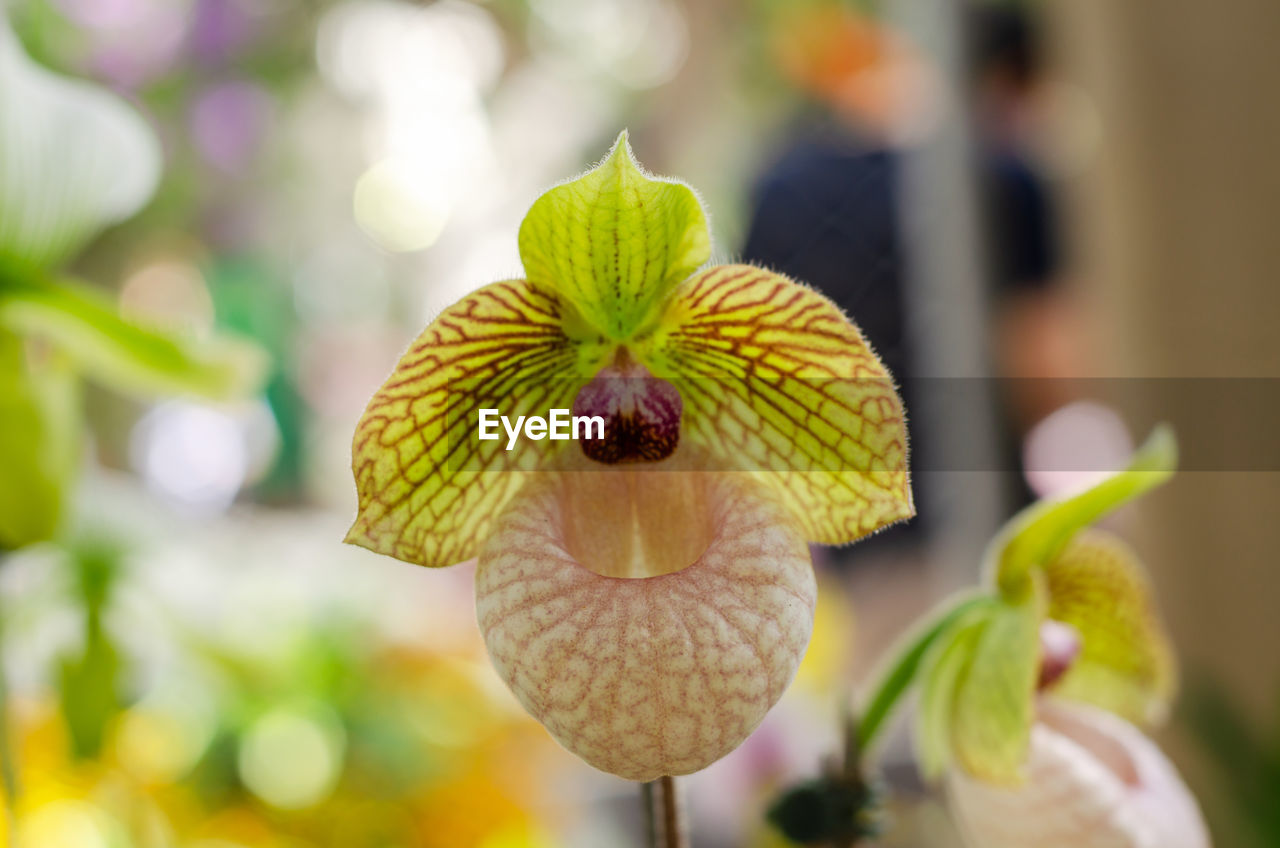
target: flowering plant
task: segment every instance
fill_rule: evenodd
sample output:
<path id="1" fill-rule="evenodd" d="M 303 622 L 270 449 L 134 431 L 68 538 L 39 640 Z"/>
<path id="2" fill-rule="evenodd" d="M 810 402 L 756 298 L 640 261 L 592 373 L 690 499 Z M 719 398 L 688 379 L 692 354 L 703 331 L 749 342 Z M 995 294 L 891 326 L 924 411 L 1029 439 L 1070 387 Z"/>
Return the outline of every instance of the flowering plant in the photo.
<path id="1" fill-rule="evenodd" d="M 741 743 L 783 693 L 809 641 L 816 590 L 806 542 L 847 543 L 912 514 L 902 407 L 887 374 L 850 321 L 826 298 L 777 274 L 747 265 L 711 266 L 706 214 L 689 186 L 641 171 L 623 134 L 597 168 L 540 196 L 520 227 L 519 242 L 527 278 L 487 285 L 444 311 L 413 344 L 370 403 L 355 433 L 352 461 L 361 504 L 347 541 L 421 565 L 443 566 L 478 556 L 477 613 L 494 665 L 527 709 L 565 746 L 602 770 L 640 781 L 702 769 Z M 519 451 L 478 437 L 481 410 L 500 409 L 508 419 L 570 407 L 604 423 L 599 442 L 526 441 Z"/>
<path id="2" fill-rule="evenodd" d="M 1164 719 L 1176 686 L 1176 665 L 1145 573 L 1135 554 L 1114 535 L 1089 526 L 1112 510 L 1169 479 L 1176 464 L 1176 445 L 1170 431 L 1161 427 L 1134 456 L 1128 468 L 1071 497 L 1033 504 L 1006 524 L 985 552 L 985 587 L 952 600 L 924 620 L 889 661 L 849 733 L 850 756 L 843 772 L 789 791 L 773 808 L 771 818 L 784 832 L 796 837 L 805 827 L 795 815 L 814 794 L 828 807 L 834 798 L 856 814 L 834 820 L 820 836 L 846 845 L 875 832 L 877 796 L 866 791 L 865 756 L 875 749 L 889 717 L 907 692 L 918 689 L 914 736 L 919 766 L 928 779 L 944 778 L 950 804 L 969 844 L 977 848 L 1066 848 L 1093 844 L 1134 848 L 1208 848 L 1209 838 L 1197 804 L 1170 763 L 1142 732 Z"/>
<path id="3" fill-rule="evenodd" d="M 420 565 L 443 566 L 476 557 L 476 608 L 490 658 L 521 703 L 561 744 L 598 769 L 641 782 L 697 771 L 727 754 L 749 735 L 786 688 L 809 641 L 816 591 L 807 542 L 848 543 L 912 514 L 903 410 L 889 377 L 851 322 L 823 296 L 777 274 L 744 264 L 701 267 L 711 254 L 705 214 L 691 188 L 641 171 L 623 134 L 597 168 L 540 196 L 523 222 L 518 240 L 527 278 L 487 285 L 445 310 L 417 339 L 370 402 L 356 430 L 352 455 L 360 508 L 346 541 Z M 929 776 L 947 775 L 958 814 L 979 846 L 1081 845 L 1092 827 L 1122 846 L 1207 845 L 1197 809 L 1172 769 L 1132 725 L 1160 718 L 1174 689 L 1173 658 L 1136 559 L 1118 540 L 1086 526 L 1170 476 L 1177 456 L 1172 436 L 1161 429 L 1123 472 L 1072 498 L 1035 505 L 1009 523 L 987 551 L 988 589 L 953 601 L 892 662 L 851 733 L 851 752 L 870 749 L 903 693 L 920 684 L 917 738 L 921 767 Z M 599 439 L 570 447 L 554 437 L 557 415 L 570 410 L 598 426 Z M 510 439 L 485 434 L 498 415 Z"/>
<path id="4" fill-rule="evenodd" d="M 993 541 L 985 560 L 993 593 L 951 615 L 921 659 L 921 699 L 916 738 L 926 774 L 946 773 L 953 808 L 972 845 L 990 848 L 1114 845 L 1130 848 L 1207 848 L 1210 839 L 1196 803 L 1172 766 L 1139 729 L 1158 725 L 1166 716 L 1177 683 L 1174 656 L 1157 611 L 1148 578 L 1135 554 L 1119 538 L 1089 526 L 1118 506 L 1169 479 L 1176 464 L 1176 445 L 1171 433 L 1161 427 L 1135 455 L 1127 469 L 1072 497 L 1035 504 L 1011 520 Z"/>
<path id="5" fill-rule="evenodd" d="M 225 335 L 194 339 L 125 319 L 99 291 L 69 278 L 59 270 L 106 227 L 130 217 L 149 200 L 161 175 L 160 145 L 141 116 L 115 94 L 87 83 L 62 77 L 30 61 L 0 8 L 0 175 L 0 464 L 7 470 L 0 482 L 0 552 L 51 538 L 63 516 L 63 502 L 78 465 L 79 433 L 78 376 L 85 375 L 133 395 L 186 394 L 221 400 L 253 394 L 265 375 L 265 356 L 255 345 Z"/>

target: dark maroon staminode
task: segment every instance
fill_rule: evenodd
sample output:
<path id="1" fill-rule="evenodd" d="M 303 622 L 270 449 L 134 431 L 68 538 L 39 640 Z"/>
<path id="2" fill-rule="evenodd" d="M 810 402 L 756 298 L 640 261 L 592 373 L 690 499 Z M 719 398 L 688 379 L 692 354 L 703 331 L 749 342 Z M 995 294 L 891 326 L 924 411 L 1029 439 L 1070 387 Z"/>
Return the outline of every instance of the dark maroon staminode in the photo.
<path id="1" fill-rule="evenodd" d="M 604 421 L 604 439 L 579 439 L 580 448 L 589 459 L 606 464 L 660 461 L 672 455 L 678 444 L 683 403 L 678 390 L 668 381 L 652 376 L 643 366 L 625 361 L 601 370 L 594 379 L 580 390 L 574 402 L 572 412 L 573 416 L 601 416 Z"/>

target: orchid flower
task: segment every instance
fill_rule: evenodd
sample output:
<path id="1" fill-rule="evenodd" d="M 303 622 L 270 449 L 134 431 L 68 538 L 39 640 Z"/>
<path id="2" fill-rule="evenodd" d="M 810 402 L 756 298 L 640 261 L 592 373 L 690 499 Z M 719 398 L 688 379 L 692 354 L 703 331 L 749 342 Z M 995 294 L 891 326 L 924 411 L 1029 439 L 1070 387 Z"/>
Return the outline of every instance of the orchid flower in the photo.
<path id="1" fill-rule="evenodd" d="M 995 539 L 986 554 L 989 590 L 950 605 L 892 664 L 864 721 L 863 742 L 871 740 L 889 707 L 914 679 L 921 681 L 915 736 L 921 768 L 928 777 L 945 776 L 952 808 L 973 848 L 1060 848 L 1091 845 L 1125 848 L 1207 848 L 1209 840 L 1197 806 L 1172 766 L 1138 728 L 1158 724 L 1166 714 L 1177 683 L 1173 653 L 1155 607 L 1150 584 L 1135 554 L 1117 538 L 1089 525 L 1124 502 L 1169 479 L 1176 463 L 1176 446 L 1171 434 L 1161 427 L 1136 454 L 1127 469 L 1070 498 L 1035 504 L 1011 520 Z"/>
<path id="2" fill-rule="evenodd" d="M 420 565 L 445 566 L 477 557 L 477 615 L 492 661 L 517 698 L 564 746 L 597 768 L 635 781 L 696 772 L 744 741 L 787 687 L 810 637 L 816 591 L 807 542 L 848 543 L 912 515 L 902 406 L 887 374 L 852 323 L 828 299 L 773 272 L 746 265 L 703 266 L 711 252 L 704 208 L 688 185 L 646 174 L 635 161 L 624 132 L 596 169 L 547 191 L 533 205 L 518 232 L 526 278 L 486 285 L 447 309 L 418 337 L 369 404 L 355 432 L 352 458 L 360 509 L 346 541 Z M 603 420 L 603 438 L 567 444 L 530 431 L 520 444 L 479 438 L 480 409 L 495 409 L 511 420 L 559 408 Z"/>
<path id="3" fill-rule="evenodd" d="M 103 227 L 131 216 L 151 198 L 160 176 L 161 155 L 159 143 L 144 120 L 123 99 L 97 86 L 57 75 L 29 60 L 0 9 L 0 90 L 5 108 L 0 109 L 0 255 L 0 260 L 15 260 L 43 268 L 70 258 Z"/>

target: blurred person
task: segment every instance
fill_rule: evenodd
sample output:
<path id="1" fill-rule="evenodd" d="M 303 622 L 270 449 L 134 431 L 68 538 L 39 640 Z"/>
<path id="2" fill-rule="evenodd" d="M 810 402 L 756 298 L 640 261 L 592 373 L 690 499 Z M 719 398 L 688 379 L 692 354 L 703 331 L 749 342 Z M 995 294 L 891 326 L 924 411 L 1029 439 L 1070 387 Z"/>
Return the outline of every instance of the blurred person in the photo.
<path id="1" fill-rule="evenodd" d="M 819 98 L 800 117 L 782 151 L 758 179 L 743 259 L 810 282 L 852 316 L 900 385 L 910 418 L 918 422 L 920 407 L 913 403 L 924 389 L 909 332 L 905 281 L 908 246 L 904 241 L 901 181 L 909 143 L 926 129 L 933 92 L 926 63 L 898 34 L 858 13 L 835 5 L 804 13 L 780 30 L 778 56 L 785 74 Z M 1005 468 L 1018 469 L 1018 435 L 1065 400 L 1062 381 L 1039 379 L 1079 373 L 1069 310 L 1060 283 L 1061 249 L 1052 192 L 1035 152 L 1044 66 L 1037 24 L 1031 12 L 1017 6 L 977 5 L 966 14 L 977 149 L 975 165 L 987 238 L 988 292 L 994 337 L 992 371 L 999 378 L 1035 378 L 1003 381 Z M 913 551 L 930 531 L 928 476 L 915 475 L 921 515 L 878 536 L 878 547 Z M 921 437 L 929 428 L 913 427 L 913 468 L 928 470 L 938 461 Z M 1019 476 L 1009 481 L 1023 503 L 1030 496 Z"/>
<path id="2" fill-rule="evenodd" d="M 986 249 L 993 295 L 994 366 L 997 377 L 1007 378 L 1002 398 L 1010 432 L 1020 436 L 1051 412 L 1075 399 L 1070 384 L 1059 378 L 1074 378 L 1089 370 L 1078 340 L 1082 336 L 1063 275 L 1063 248 L 1056 204 L 1044 157 L 1045 118 L 1050 107 L 1045 94 L 1045 63 L 1039 25 L 1033 13 L 1019 6 L 978 6 L 968 15 L 968 36 L 974 58 L 974 124 L 981 157 L 980 175 L 988 237 Z"/>

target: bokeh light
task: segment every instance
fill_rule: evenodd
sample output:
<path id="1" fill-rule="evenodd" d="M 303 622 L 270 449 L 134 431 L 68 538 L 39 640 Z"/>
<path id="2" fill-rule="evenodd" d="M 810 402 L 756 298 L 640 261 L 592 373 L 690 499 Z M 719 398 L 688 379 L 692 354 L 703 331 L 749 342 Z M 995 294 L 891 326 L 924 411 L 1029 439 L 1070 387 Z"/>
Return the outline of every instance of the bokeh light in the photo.
<path id="1" fill-rule="evenodd" d="M 73 800 L 61 800 L 45 805 L 21 824 L 18 837 L 22 844 L 45 846 L 49 848 L 120 848 L 124 844 L 118 827 L 97 807 L 85 801 Z"/>
<path id="2" fill-rule="evenodd" d="M 238 758 L 239 773 L 246 786 L 263 801 L 282 809 L 300 809 L 319 803 L 332 791 L 341 772 L 346 742 L 340 722 L 324 704 L 309 704 L 303 707 L 275 709 L 253 722 L 241 743 Z"/>
<path id="3" fill-rule="evenodd" d="M 218 407 L 182 401 L 162 403 L 142 417 L 135 426 L 131 442 L 133 464 L 151 488 L 182 506 L 199 511 L 219 511 L 228 507 L 246 484 L 261 476 L 269 465 L 277 440 L 275 423 L 268 408 L 260 403 Z"/>
<path id="4" fill-rule="evenodd" d="M 1120 415 L 1112 408 L 1093 401 L 1079 401 L 1061 407 L 1036 424 L 1026 436 L 1023 447 L 1023 461 L 1028 485 L 1041 497 L 1056 497 L 1082 490 L 1124 467 L 1134 448 L 1133 441 Z"/>
<path id="5" fill-rule="evenodd" d="M 686 23 L 677 5 L 667 0 L 531 0 L 536 22 L 531 34 L 532 45 L 541 58 L 574 73 L 603 73 L 632 88 L 643 89 L 658 86 L 672 79 L 685 61 L 689 47 L 689 37 Z"/>
<path id="6" fill-rule="evenodd" d="M 418 169 L 408 161 L 390 159 L 377 163 L 362 175 L 356 184 L 353 201 L 355 219 L 362 229 L 382 247 L 392 252 L 421 251 L 435 243 L 448 220 L 450 210 L 439 184 L 434 181 L 429 169 Z"/>
<path id="7" fill-rule="evenodd" d="M 190 129 L 196 147 L 208 162 L 227 173 L 241 173 L 250 164 L 269 129 L 273 106 L 270 94 L 260 86 L 244 80 L 213 85 L 199 95 L 191 109 Z"/>
<path id="8" fill-rule="evenodd" d="M 212 740 L 216 729 L 217 717 L 212 704 L 207 700 L 197 700 L 199 693 L 175 687 L 160 688 L 129 708 L 120 718 L 116 741 L 116 755 L 122 766 L 144 784 L 171 784 L 184 778 L 194 768 Z"/>
<path id="9" fill-rule="evenodd" d="M 127 317 L 145 323 L 156 324 L 198 336 L 207 334 L 214 326 L 214 305 L 202 274 L 193 264 L 177 259 L 162 259 L 139 268 L 128 276 L 121 287 L 119 301 L 121 313 Z"/>

